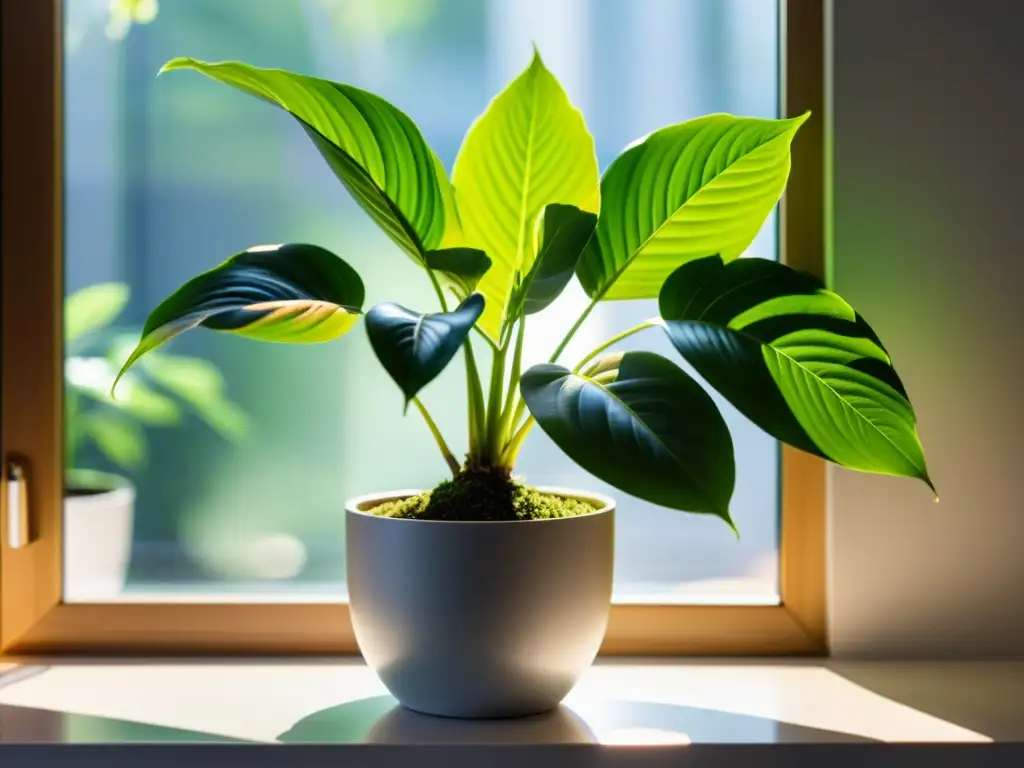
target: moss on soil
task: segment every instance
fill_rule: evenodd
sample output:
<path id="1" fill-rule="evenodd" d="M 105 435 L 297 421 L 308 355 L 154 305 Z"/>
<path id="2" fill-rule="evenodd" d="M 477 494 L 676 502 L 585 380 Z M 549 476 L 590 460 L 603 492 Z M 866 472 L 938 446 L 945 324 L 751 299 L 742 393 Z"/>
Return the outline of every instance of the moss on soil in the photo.
<path id="1" fill-rule="evenodd" d="M 586 501 L 547 494 L 514 481 L 505 473 L 479 471 L 463 471 L 456 479 L 444 481 L 432 490 L 403 500 L 387 502 L 369 510 L 373 514 L 386 517 L 429 520 L 456 521 L 501 521 L 546 519 L 578 516 L 596 511 L 596 507 Z"/>

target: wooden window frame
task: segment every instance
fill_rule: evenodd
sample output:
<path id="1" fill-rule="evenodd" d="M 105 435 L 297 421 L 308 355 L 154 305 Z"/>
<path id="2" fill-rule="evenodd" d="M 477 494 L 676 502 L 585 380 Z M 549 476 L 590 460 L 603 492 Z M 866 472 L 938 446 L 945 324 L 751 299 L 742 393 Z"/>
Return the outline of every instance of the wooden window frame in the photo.
<path id="1" fill-rule="evenodd" d="M 26 470 L 31 511 L 31 544 L 11 550 L 6 539 L 6 503 L 0 511 L 0 657 L 66 654 L 344 654 L 357 652 L 346 604 L 62 604 L 62 231 L 62 85 L 60 0 L 0 0 L 2 35 L 2 316 L 0 455 L 4 462 L 2 499 L 6 499 L 7 461 L 20 461 Z M 761 655 L 827 653 L 825 579 L 826 466 L 820 459 L 782 446 L 780 606 L 613 605 L 602 654 Z M 825 267 L 827 202 L 825 84 L 827 0 L 780 0 L 782 102 L 784 114 L 797 115 L 809 109 L 817 116 L 800 130 L 793 147 L 793 169 L 780 211 L 780 253 L 785 262 L 823 276 Z"/>

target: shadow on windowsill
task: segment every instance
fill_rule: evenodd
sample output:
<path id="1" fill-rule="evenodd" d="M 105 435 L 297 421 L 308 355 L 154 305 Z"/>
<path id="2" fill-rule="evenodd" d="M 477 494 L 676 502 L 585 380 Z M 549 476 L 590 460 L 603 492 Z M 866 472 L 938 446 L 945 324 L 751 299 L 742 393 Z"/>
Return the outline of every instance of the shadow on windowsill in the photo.
<path id="1" fill-rule="evenodd" d="M 796 725 L 771 719 L 679 705 L 632 701 L 614 701 L 572 709 L 564 705 L 546 714 L 507 720 L 459 720 L 421 714 L 402 708 L 392 696 L 379 696 L 341 704 L 307 715 L 278 737 L 279 742 L 289 743 L 459 744 L 542 744 L 549 743 L 667 745 L 710 744 L 852 743 L 874 741 L 862 736 Z"/>
<path id="2" fill-rule="evenodd" d="M 252 743 L 230 737 L 172 727 L 153 725 L 105 717 L 92 716 L 20 706 L 0 704 L 0 743 L 40 744 L 169 743 Z"/>

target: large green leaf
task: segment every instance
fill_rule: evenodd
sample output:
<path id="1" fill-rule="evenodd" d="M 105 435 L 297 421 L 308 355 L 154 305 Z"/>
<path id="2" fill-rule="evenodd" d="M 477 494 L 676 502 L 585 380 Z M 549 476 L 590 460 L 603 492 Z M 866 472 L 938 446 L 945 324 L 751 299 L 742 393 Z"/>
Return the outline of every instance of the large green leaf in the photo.
<path id="1" fill-rule="evenodd" d="M 905 389 L 877 335 L 846 301 L 828 290 L 813 276 L 764 259 L 742 259 L 726 264 L 717 256 L 689 262 L 671 275 L 660 295 L 660 308 L 671 342 L 706 380 L 752 421 L 779 440 L 852 469 L 919 478 L 931 485 L 917 432 L 915 415 Z"/>
<path id="2" fill-rule="evenodd" d="M 192 69 L 277 106 L 295 116 L 336 175 L 362 207 L 405 252 L 422 266 L 424 251 L 462 243 L 451 185 L 443 168 L 411 119 L 384 99 L 356 87 L 277 69 L 262 69 L 238 62 L 209 63 L 189 58 L 177 58 L 168 62 L 161 71 Z"/>
<path id="3" fill-rule="evenodd" d="M 529 67 L 490 103 L 487 109 L 470 128 L 459 151 L 453 171 L 459 214 L 467 243 L 486 252 L 494 264 L 477 286 L 488 300 L 480 324 L 485 333 L 497 340 L 516 274 L 529 272 L 535 256 L 531 235 L 537 217 L 549 203 L 567 203 L 595 213 L 599 205 L 598 169 L 594 143 L 581 114 L 571 103 L 556 79 L 536 53 Z"/>
<path id="4" fill-rule="evenodd" d="M 790 142 L 808 114 L 783 121 L 714 114 L 658 130 L 616 158 L 601 180 L 602 212 L 595 235 L 577 266 L 577 273 L 587 294 L 598 300 L 656 298 L 665 279 L 678 266 L 695 258 L 719 253 L 726 261 L 737 257 L 749 246 L 782 193 L 790 171 Z"/>
<path id="5" fill-rule="evenodd" d="M 378 303 L 366 313 L 366 326 L 372 348 L 383 366 L 405 395 L 406 405 L 427 384 L 443 371 L 465 340 L 484 309 L 484 298 L 479 294 L 472 294 L 453 311 L 426 314 L 413 311 L 393 303 Z"/>
<path id="6" fill-rule="evenodd" d="M 296 343 L 327 342 L 346 333 L 356 321 L 365 297 L 363 282 L 353 268 L 329 251 L 314 245 L 289 244 L 255 247 L 235 255 L 217 267 L 189 281 L 152 311 L 145 324 L 142 338 L 122 368 L 118 380 L 139 357 L 183 332 L 199 326 L 237 334 L 264 341 Z"/>
<path id="7" fill-rule="evenodd" d="M 121 313 L 129 298 L 128 286 L 122 283 L 101 283 L 88 286 L 77 291 L 67 297 L 64 307 L 64 336 L 65 344 L 70 345 L 89 333 L 106 327 Z"/>
<path id="8" fill-rule="evenodd" d="M 582 374 L 574 374 L 559 365 L 535 365 L 521 377 L 522 395 L 538 424 L 566 454 L 587 471 L 623 491 L 656 504 L 691 512 L 717 515 L 732 525 L 728 508 L 736 476 L 730 432 L 713 401 L 700 385 L 674 363 L 650 352 L 629 352 L 604 356 Z"/>
<path id="9" fill-rule="evenodd" d="M 546 207 L 538 219 L 535 236 L 537 257 L 528 273 L 514 288 L 509 304 L 508 317 L 512 320 L 521 314 L 534 314 L 546 308 L 559 296 L 572 277 L 577 262 L 595 230 L 598 218 L 596 214 L 569 205 L 551 204 Z"/>

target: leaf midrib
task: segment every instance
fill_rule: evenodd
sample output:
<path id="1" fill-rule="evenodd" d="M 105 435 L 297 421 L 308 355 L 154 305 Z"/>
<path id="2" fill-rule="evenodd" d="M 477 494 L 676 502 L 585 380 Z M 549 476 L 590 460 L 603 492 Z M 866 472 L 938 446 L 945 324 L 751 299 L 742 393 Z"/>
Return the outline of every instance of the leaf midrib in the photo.
<path id="1" fill-rule="evenodd" d="M 531 88 L 529 128 L 527 138 L 526 159 L 523 176 L 515 263 L 511 272 L 509 282 L 509 286 L 506 296 L 512 292 L 515 275 L 522 269 L 528 203 L 532 162 L 533 145 L 535 139 L 537 94 L 540 88 L 535 74 L 531 78 Z M 504 325 L 504 316 L 501 320 L 501 325 Z"/>
<path id="2" fill-rule="evenodd" d="M 925 477 L 927 473 L 925 469 L 904 452 L 902 448 L 898 445 L 848 401 L 826 381 L 804 365 L 791 356 L 747 332 L 700 320 L 687 320 L 686 322 L 691 322 L 742 336 L 755 341 L 760 347 L 769 349 L 778 356 L 784 358 L 818 382 L 834 396 L 843 406 L 851 411 L 861 420 L 882 437 L 901 455 Z"/>
<path id="3" fill-rule="evenodd" d="M 613 275 L 602 290 L 595 296 L 594 301 L 600 301 L 610 289 L 646 248 L 674 218 L 693 199 L 701 192 L 741 161 L 781 140 L 787 135 L 783 133 L 749 152 L 739 157 L 720 172 L 699 187 L 660 224 L 633 252 Z M 631 175 L 635 170 L 636 166 L 631 171 Z"/>

